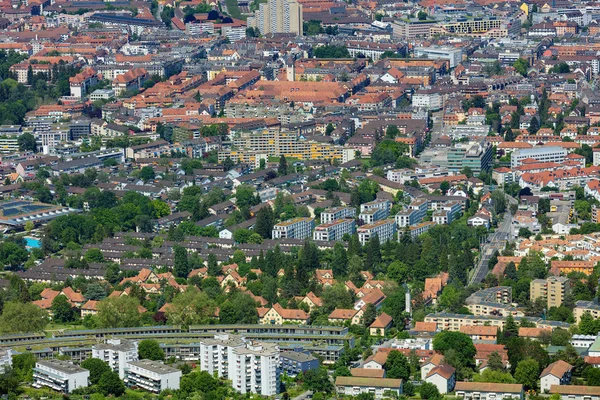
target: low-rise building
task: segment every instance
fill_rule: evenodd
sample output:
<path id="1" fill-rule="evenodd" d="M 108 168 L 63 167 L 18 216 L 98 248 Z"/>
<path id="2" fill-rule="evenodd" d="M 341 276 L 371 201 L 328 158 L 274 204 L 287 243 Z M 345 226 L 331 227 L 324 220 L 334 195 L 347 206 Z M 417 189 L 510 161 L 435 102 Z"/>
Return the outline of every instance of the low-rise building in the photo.
<path id="1" fill-rule="evenodd" d="M 557 361 L 552 363 L 546 367 L 543 371 L 540 376 L 540 390 L 543 392 L 549 392 L 552 386 L 557 385 L 568 385 L 571 381 L 573 366 L 566 362 L 562 360 Z"/>
<path id="2" fill-rule="evenodd" d="M 388 396 L 390 392 L 398 396 L 402 393 L 403 383 L 401 379 L 375 378 L 351 377 L 337 376 L 335 383 L 337 394 L 343 395 L 356 396 L 362 393 L 369 393 L 373 394 L 375 399 L 381 399 Z"/>
<path id="3" fill-rule="evenodd" d="M 303 373 L 310 370 L 319 368 L 319 360 L 312 355 L 305 352 L 297 351 L 282 351 L 280 354 L 280 366 L 281 370 L 290 376 L 295 376 L 299 373 Z"/>
<path id="4" fill-rule="evenodd" d="M 549 392 L 551 395 L 555 394 L 559 394 L 561 400 L 600 400 L 600 387 L 596 386 L 567 385 L 566 385 L 552 385 Z"/>
<path id="5" fill-rule="evenodd" d="M 329 208 L 321 212 L 321 224 L 330 223 L 336 220 L 347 218 L 354 218 L 356 211 L 353 207 L 334 207 L 333 208 Z"/>
<path id="6" fill-rule="evenodd" d="M 433 384 L 437 387 L 440 394 L 445 394 L 450 392 L 454 389 L 456 381 L 455 368 L 447 364 L 443 364 L 435 367 L 429 371 L 425 378 L 425 382 Z"/>
<path id="7" fill-rule="evenodd" d="M 178 390 L 180 386 L 180 381 L 182 374 L 181 370 L 166 365 L 160 362 L 151 360 L 144 359 L 139 361 L 129 361 L 127 365 L 124 381 L 128 387 L 135 387 L 143 389 L 153 393 L 157 394 L 166 389 Z"/>
<path id="8" fill-rule="evenodd" d="M 64 393 L 70 393 L 79 388 L 88 387 L 89 371 L 85 369 L 75 365 L 70 362 L 52 359 L 53 360 L 41 360 L 36 362 L 36 366 L 33 370 L 33 387 L 37 388 L 46 387 Z"/>
<path id="9" fill-rule="evenodd" d="M 523 400 L 524 398 L 523 385 L 519 384 L 486 383 L 478 382 L 457 382 L 455 386 L 455 396 L 459 399 L 472 400 L 470 399 L 489 400 L 516 399 Z"/>

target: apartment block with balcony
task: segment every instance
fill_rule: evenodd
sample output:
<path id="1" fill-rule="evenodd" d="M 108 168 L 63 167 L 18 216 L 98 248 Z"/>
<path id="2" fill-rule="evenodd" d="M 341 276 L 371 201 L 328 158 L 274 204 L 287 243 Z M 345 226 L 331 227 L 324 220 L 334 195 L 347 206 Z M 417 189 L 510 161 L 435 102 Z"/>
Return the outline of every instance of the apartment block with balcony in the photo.
<path id="1" fill-rule="evenodd" d="M 46 387 L 64 393 L 72 393 L 75 389 L 88 387 L 89 371 L 66 361 L 56 360 L 39 360 L 33 370 L 33 387 L 37 388 Z"/>
<path id="2" fill-rule="evenodd" d="M 123 339 L 108 339 L 105 343 L 97 344 L 92 346 L 92 357 L 102 360 L 108 364 L 113 371 L 118 372 L 121 379 L 124 379 L 125 375 L 125 371 L 127 367 L 127 363 L 133 361 L 138 361 L 138 357 L 137 342 Z"/>
<path id="3" fill-rule="evenodd" d="M 332 208 L 328 208 L 321 213 L 321 224 L 329 223 L 339 219 L 350 218 L 355 218 L 356 209 L 349 207 L 334 207 Z"/>
<path id="4" fill-rule="evenodd" d="M 365 245 L 369 240 L 375 236 L 377 236 L 380 242 L 383 243 L 393 238 L 394 234 L 396 231 L 396 224 L 394 220 L 388 219 L 377 221 L 371 224 L 367 224 L 362 226 L 357 229 L 359 240 L 362 245 Z"/>
<path id="5" fill-rule="evenodd" d="M 234 389 L 241 393 L 255 393 L 265 396 L 271 396 L 277 394 L 279 383 L 279 372 L 280 352 L 277 344 L 250 341 L 240 336 L 224 333 L 214 335 L 214 339 L 203 339 L 200 343 L 200 366 L 202 370 L 226 379 L 230 380 Z"/>
<path id="6" fill-rule="evenodd" d="M 178 390 L 180 386 L 180 381 L 182 374 L 181 370 L 171 367 L 159 361 L 146 360 L 134 361 L 128 362 L 124 382 L 129 387 L 136 387 L 157 394 L 166 389 Z"/>
<path id="7" fill-rule="evenodd" d="M 387 211 L 389 216 L 389 211 L 392 205 L 390 201 L 388 200 L 375 200 L 373 201 L 361 204 L 360 209 L 361 213 L 362 213 L 368 210 L 377 209 L 381 209 Z"/>
<path id="8" fill-rule="evenodd" d="M 421 222 L 425 216 L 427 212 L 428 206 L 428 201 L 425 199 L 416 199 L 404 210 L 400 211 L 395 218 L 398 228 L 404 228 L 402 227 L 412 226 Z"/>
<path id="9" fill-rule="evenodd" d="M 336 220 L 329 223 L 324 223 L 316 227 L 313 233 L 313 240 L 318 241 L 337 241 L 342 240 L 343 236 L 346 234 L 352 235 L 356 229 L 356 223 L 354 219 L 347 218 L 345 219 Z"/>
<path id="10" fill-rule="evenodd" d="M 298 239 L 304 239 L 310 237 L 311 234 L 314 227 L 314 219 L 312 218 L 300 217 L 302 218 L 296 218 L 279 223 L 274 226 L 272 232 L 272 238 L 275 239 L 289 238 Z"/>
<path id="11" fill-rule="evenodd" d="M 385 209 L 379 208 L 373 208 L 362 211 L 359 216 L 359 220 L 366 224 L 371 224 L 377 221 L 382 220 L 388 217 L 389 211 Z"/>
<path id="12" fill-rule="evenodd" d="M 437 224 L 450 224 L 456 219 L 460 217 L 462 210 L 462 206 L 459 202 L 453 201 L 448 201 L 443 206 L 439 207 L 437 211 L 433 213 L 432 220 Z"/>
<path id="13" fill-rule="evenodd" d="M 547 308 L 556 307 L 561 306 L 570 289 L 570 282 L 568 278 L 562 277 L 551 276 L 546 279 L 535 279 L 530 284 L 530 296 L 531 302 L 541 298 L 547 301 Z"/>

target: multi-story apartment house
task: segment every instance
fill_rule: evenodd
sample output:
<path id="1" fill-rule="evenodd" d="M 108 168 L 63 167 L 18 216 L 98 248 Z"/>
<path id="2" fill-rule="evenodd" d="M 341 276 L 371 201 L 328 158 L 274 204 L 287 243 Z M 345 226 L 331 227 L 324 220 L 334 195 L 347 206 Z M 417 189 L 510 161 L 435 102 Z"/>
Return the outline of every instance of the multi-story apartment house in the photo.
<path id="1" fill-rule="evenodd" d="M 394 220 L 387 219 L 383 220 L 377 221 L 371 224 L 367 224 L 362 226 L 357 229 L 358 234 L 360 243 L 364 245 L 372 238 L 376 235 L 381 243 L 385 242 L 393 238 L 393 236 L 396 231 L 396 225 Z"/>
<path id="2" fill-rule="evenodd" d="M 260 4 L 253 17 L 249 18 L 248 26 L 257 27 L 262 34 L 275 33 L 293 33 L 301 36 L 303 33 L 303 14 L 302 5 L 295 0 L 270 0 L 266 3 Z"/>
<path id="3" fill-rule="evenodd" d="M 63 393 L 72 393 L 76 388 L 88 387 L 89 371 L 66 361 L 56 360 L 41 360 L 36 362 L 36 366 L 33 371 L 33 378 L 34 382 L 32 386 L 36 388 L 47 387 Z"/>
<path id="4" fill-rule="evenodd" d="M 272 238 L 275 239 L 285 238 L 302 239 L 309 238 L 314 227 L 314 218 L 301 217 L 300 218 L 296 218 L 279 223 L 274 226 L 272 232 Z"/>
<path id="5" fill-rule="evenodd" d="M 135 68 L 130 70 L 123 74 L 116 76 L 112 84 L 112 88 L 116 96 L 120 96 L 123 92 L 137 90 L 141 88 L 148 77 L 148 72 L 143 68 Z"/>
<path id="6" fill-rule="evenodd" d="M 346 218 L 333 221 L 334 222 L 324 223 L 316 227 L 313 233 L 313 240 L 320 241 L 337 241 L 342 240 L 342 237 L 346 234 L 352 235 L 355 231 L 356 227 L 356 223 L 354 219 Z"/>
<path id="7" fill-rule="evenodd" d="M 105 361 L 113 371 L 118 372 L 121 379 L 125 378 L 125 371 L 127 367 L 127 363 L 133 361 L 137 361 L 138 357 L 137 342 L 123 339 L 108 339 L 105 343 L 97 344 L 92 346 L 92 357 Z"/>
<path id="8" fill-rule="evenodd" d="M 540 298 L 546 301 L 548 309 L 561 306 L 570 289 L 570 282 L 567 277 L 555 276 L 551 276 L 546 279 L 536 279 L 530 282 L 530 298 L 532 302 Z"/>
<path id="9" fill-rule="evenodd" d="M 323 224 L 333 222 L 333 221 L 345 218 L 355 218 L 355 209 L 350 207 L 335 207 L 333 208 L 329 208 L 325 210 L 321 213 L 321 223 Z"/>
<path id="10" fill-rule="evenodd" d="M 449 224 L 456 219 L 460 217 L 462 209 L 462 205 L 458 202 L 454 201 L 450 201 L 438 208 L 438 210 L 433 214 L 432 219 L 436 224 Z"/>
<path id="11" fill-rule="evenodd" d="M 4 369 L 6 367 L 11 367 L 12 365 L 12 357 L 13 353 L 12 349 L 4 349 L 0 350 L 0 370 Z"/>
<path id="12" fill-rule="evenodd" d="M 373 208 L 362 211 L 359 216 L 359 220 L 366 224 L 371 224 L 377 221 L 382 220 L 388 217 L 389 211 L 385 209 L 379 208 Z"/>
<path id="13" fill-rule="evenodd" d="M 279 377 L 278 372 L 280 354 L 278 344 L 248 341 L 244 337 L 223 333 L 214 335 L 214 339 L 204 339 L 200 341 L 200 366 L 202 370 L 226 379 L 230 380 L 234 389 L 241 393 L 255 393 L 265 396 L 274 396 L 278 390 Z"/>
<path id="14" fill-rule="evenodd" d="M 389 211 L 391 207 L 391 202 L 388 200 L 375 200 L 373 201 L 361 204 L 360 209 L 361 213 L 362 213 L 368 210 L 375 209 L 381 209 L 387 211 L 389 216 Z"/>
<path id="15" fill-rule="evenodd" d="M 182 374 L 181 370 L 164 364 L 161 362 L 144 359 L 144 360 L 128 362 L 124 381 L 128 387 L 138 387 L 153 393 L 157 394 L 166 389 L 178 390 L 180 386 L 180 381 Z"/>
<path id="16" fill-rule="evenodd" d="M 422 221 L 426 214 L 428 209 L 428 201 L 425 199 L 416 199 L 409 205 L 407 209 L 400 211 L 395 217 L 398 228 L 414 225 Z"/>

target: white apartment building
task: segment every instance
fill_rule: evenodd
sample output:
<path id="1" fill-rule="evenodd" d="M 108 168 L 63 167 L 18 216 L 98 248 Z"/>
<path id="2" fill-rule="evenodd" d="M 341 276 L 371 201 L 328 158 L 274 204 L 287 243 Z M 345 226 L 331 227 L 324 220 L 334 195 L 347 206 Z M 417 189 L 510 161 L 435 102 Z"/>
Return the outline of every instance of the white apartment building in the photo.
<path id="1" fill-rule="evenodd" d="M 442 109 L 442 96 L 438 92 L 424 91 L 413 93 L 412 99 L 412 103 L 413 107 L 420 108 L 425 108 L 434 111 Z"/>
<path id="2" fill-rule="evenodd" d="M 51 359 L 53 360 L 41 360 L 37 362 L 33 372 L 33 378 L 34 382 L 32 386 L 36 388 L 47 387 L 63 393 L 70 393 L 75 389 L 88 386 L 89 371 L 66 361 Z"/>
<path id="3" fill-rule="evenodd" d="M 409 205 L 407 209 L 399 212 L 395 217 L 398 228 L 414 225 L 422 221 L 426 214 L 428 209 L 428 201 L 425 199 L 416 199 Z"/>
<path id="4" fill-rule="evenodd" d="M 113 371 L 118 372 L 121 379 L 124 379 L 125 375 L 125 371 L 127 367 L 127 363 L 133 361 L 138 361 L 138 355 L 137 342 L 123 339 L 109 339 L 105 343 L 97 344 L 92 346 L 92 357 L 97 358 L 107 363 Z"/>
<path id="5" fill-rule="evenodd" d="M 200 343 L 200 364 L 201 370 L 223 377 L 231 381 L 234 389 L 241 393 L 255 393 L 265 396 L 272 396 L 277 394 L 279 382 L 278 369 L 280 357 L 278 344 L 247 341 L 244 337 L 222 333 L 215 335 L 214 339 L 203 339 Z"/>
<path id="6" fill-rule="evenodd" d="M 329 223 L 339 219 L 350 218 L 355 218 L 355 209 L 350 207 L 335 207 L 333 208 L 329 208 L 325 210 L 321 213 L 321 224 Z"/>
<path id="7" fill-rule="evenodd" d="M 361 213 L 362 213 L 368 210 L 375 209 L 379 209 L 386 210 L 389 214 L 389 211 L 391 207 L 391 202 L 388 200 L 376 200 L 369 202 L 362 204 L 361 203 L 360 209 Z"/>
<path id="8" fill-rule="evenodd" d="M 460 203 L 456 201 L 450 201 L 439 207 L 438 206 L 438 210 L 433 214 L 432 219 L 434 223 L 439 224 L 449 224 L 456 219 L 460 217 L 462 209 L 462 207 Z"/>
<path id="9" fill-rule="evenodd" d="M 302 218 L 296 218 L 279 223 L 274 226 L 272 232 L 272 238 L 275 239 L 285 238 L 304 239 L 310 237 L 311 234 L 314 227 L 314 218 L 300 217 Z"/>
<path id="10" fill-rule="evenodd" d="M 393 238 L 393 236 L 396 231 L 396 224 L 394 220 L 387 219 L 383 220 L 377 221 L 371 224 L 367 224 L 362 226 L 357 229 L 359 240 L 362 245 L 364 245 L 373 237 L 377 235 L 381 243 L 385 242 Z"/>
<path id="11" fill-rule="evenodd" d="M 328 223 L 324 223 L 316 227 L 313 233 L 313 240 L 318 241 L 337 241 L 342 240 L 342 237 L 347 233 L 351 235 L 353 234 L 356 228 L 356 223 L 354 219 L 347 218 L 345 219 L 341 219 Z"/>
<path id="12" fill-rule="evenodd" d="M 414 52 L 415 59 L 416 58 L 445 59 L 449 61 L 449 67 L 452 68 L 456 67 L 462 60 L 462 51 L 460 48 L 428 47 L 415 47 Z"/>
<path id="13" fill-rule="evenodd" d="M 389 211 L 387 209 L 375 208 L 365 210 L 360 213 L 359 218 L 363 223 L 367 224 L 371 224 L 379 220 L 385 219 L 389 215 Z"/>
<path id="14" fill-rule="evenodd" d="M 423 222 L 418 224 L 414 226 L 409 227 L 409 231 L 412 238 L 413 238 L 417 237 L 426 232 L 432 227 L 436 225 L 434 222 L 430 221 L 426 222 Z M 401 240 L 401 234 L 398 235 L 398 240 Z"/>
<path id="15" fill-rule="evenodd" d="M 157 394 L 166 389 L 178 390 L 180 386 L 180 379 L 182 375 L 181 370 L 165 365 L 161 362 L 145 359 L 138 361 L 132 361 L 127 364 L 126 374 L 124 379 L 125 383 L 128 387 L 137 387 Z"/>
<path id="16" fill-rule="evenodd" d="M 260 33 L 264 35 L 270 33 L 294 33 L 300 36 L 303 34 L 303 10 L 302 5 L 295 0 L 270 0 L 266 3 L 260 4 L 259 8 L 255 11 L 254 16 L 249 18 L 248 25 L 259 29 Z"/>
<path id="17" fill-rule="evenodd" d="M 10 349 L 0 349 L 0 370 L 2 370 L 6 367 L 11 367 L 12 365 L 12 357 L 13 353 L 12 349 L 8 348 Z"/>
<path id="18" fill-rule="evenodd" d="M 567 155 L 567 150 L 558 146 L 553 146 L 547 147 L 537 147 L 526 149 L 522 149 L 516 150 L 511 153 L 511 169 L 522 165 L 522 161 L 529 158 L 537 160 L 539 162 L 551 162 L 562 163 Z"/>

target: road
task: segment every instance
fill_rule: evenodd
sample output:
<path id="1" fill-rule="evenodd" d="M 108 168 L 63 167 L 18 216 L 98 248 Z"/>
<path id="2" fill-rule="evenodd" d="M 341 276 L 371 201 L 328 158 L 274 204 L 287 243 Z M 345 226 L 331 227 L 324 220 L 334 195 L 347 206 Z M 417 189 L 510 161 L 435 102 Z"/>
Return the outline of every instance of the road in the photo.
<path id="1" fill-rule="evenodd" d="M 482 247 L 481 251 L 482 257 L 478 263 L 469 283 L 471 285 L 479 283 L 483 281 L 489 272 L 488 264 L 495 251 L 501 251 L 505 247 L 507 242 L 510 238 L 511 231 L 512 215 L 510 211 L 510 205 L 517 204 L 517 200 L 506 194 L 507 204 L 507 208 L 503 220 L 498 227 L 489 241 Z"/>
<path id="2" fill-rule="evenodd" d="M 313 392 L 311 391 L 307 391 L 292 399 L 295 400 L 305 400 L 310 399 L 312 398 Z"/>

